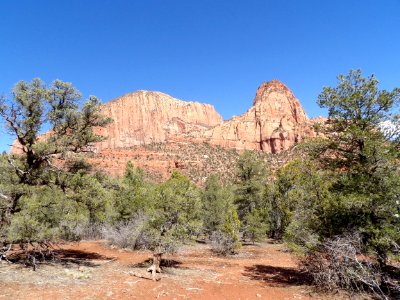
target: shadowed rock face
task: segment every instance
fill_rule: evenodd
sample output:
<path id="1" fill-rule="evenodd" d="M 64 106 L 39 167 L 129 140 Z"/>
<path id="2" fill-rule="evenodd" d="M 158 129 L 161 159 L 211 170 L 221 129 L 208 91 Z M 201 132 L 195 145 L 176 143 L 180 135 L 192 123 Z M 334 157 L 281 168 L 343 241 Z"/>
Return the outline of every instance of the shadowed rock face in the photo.
<path id="1" fill-rule="evenodd" d="M 276 153 L 287 149 L 294 144 L 299 142 L 306 136 L 313 136 L 315 135 L 309 123 L 309 121 L 301 105 L 290 90 L 282 83 L 276 80 L 263 83 L 258 89 L 252 106 L 247 112 L 240 116 L 224 122 L 205 132 L 204 136 L 210 143 L 222 146 L 241 150 L 246 149 L 260 150 L 269 153 Z"/>

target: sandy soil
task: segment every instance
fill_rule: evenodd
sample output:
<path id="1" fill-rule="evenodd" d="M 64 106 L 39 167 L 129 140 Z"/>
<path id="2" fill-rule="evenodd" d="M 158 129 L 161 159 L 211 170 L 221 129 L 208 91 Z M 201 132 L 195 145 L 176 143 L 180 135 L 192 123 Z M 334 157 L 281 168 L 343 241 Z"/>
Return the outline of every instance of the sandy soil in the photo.
<path id="1" fill-rule="evenodd" d="M 36 272 L 19 264 L 0 263 L 0 299 L 278 299 L 346 299 L 344 295 L 328 295 L 316 294 L 307 283 L 306 276 L 297 269 L 294 259 L 280 244 L 265 243 L 258 245 L 249 245 L 242 248 L 240 254 L 234 257 L 222 258 L 212 254 L 207 245 L 199 244 L 182 249 L 178 254 L 165 256 L 165 265 L 159 281 L 154 281 L 134 276 L 133 274 L 148 276 L 145 269 L 149 262 L 150 252 L 142 252 L 112 249 L 100 241 L 85 241 L 78 243 L 63 244 L 57 251 L 58 260 L 54 263 L 40 264 Z"/>

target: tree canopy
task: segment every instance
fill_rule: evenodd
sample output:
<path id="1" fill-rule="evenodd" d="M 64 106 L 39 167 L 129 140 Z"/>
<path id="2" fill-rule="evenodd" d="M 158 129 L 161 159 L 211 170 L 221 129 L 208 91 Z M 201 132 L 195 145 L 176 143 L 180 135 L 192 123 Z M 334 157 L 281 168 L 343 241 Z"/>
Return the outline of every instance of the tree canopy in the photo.
<path id="1" fill-rule="evenodd" d="M 15 137 L 14 147 L 19 148 L 22 155 L 2 155 L 0 165 L 0 171 L 2 178 L 0 186 L 1 202 L 1 223 L 3 235 L 2 240 L 18 242 L 51 239 L 61 234 L 60 229 L 69 227 L 80 218 L 92 222 L 103 220 L 107 203 L 107 194 L 94 178 L 90 177 L 84 169 L 88 167 L 84 164 L 74 163 L 74 158 L 70 154 L 90 150 L 91 144 L 105 138 L 95 133 L 95 128 L 107 125 L 111 120 L 101 115 L 100 102 L 95 96 L 90 96 L 86 102 L 82 104 L 80 92 L 71 83 L 55 80 L 48 88 L 40 79 L 36 78 L 30 82 L 20 81 L 14 86 L 11 99 L 0 98 L 0 117 L 7 131 Z"/>

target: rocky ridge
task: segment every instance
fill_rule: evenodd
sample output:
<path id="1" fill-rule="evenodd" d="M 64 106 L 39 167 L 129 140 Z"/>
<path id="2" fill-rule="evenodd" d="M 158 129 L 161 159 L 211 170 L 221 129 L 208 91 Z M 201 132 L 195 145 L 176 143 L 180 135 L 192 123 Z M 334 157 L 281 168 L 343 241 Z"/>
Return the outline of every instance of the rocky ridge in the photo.
<path id="1" fill-rule="evenodd" d="M 113 119 L 113 122 L 105 128 L 98 129 L 98 133 L 107 136 L 106 140 L 96 145 L 97 150 L 122 148 L 155 143 L 166 142 L 173 137 L 179 136 L 182 137 L 189 135 L 194 136 L 222 122 L 221 116 L 217 113 L 212 105 L 195 102 L 189 102 L 176 99 L 166 94 L 160 92 L 144 91 L 138 91 L 123 96 L 104 104 L 103 109 L 103 114 Z"/>
<path id="2" fill-rule="evenodd" d="M 285 84 L 277 80 L 263 83 L 258 89 L 251 108 L 241 116 L 237 116 L 223 122 L 220 115 L 215 111 L 213 106 L 196 102 L 188 102 L 176 99 L 168 95 L 158 92 L 140 91 L 126 95 L 105 104 L 103 110 L 104 114 L 113 119 L 113 123 L 99 132 L 108 137 L 105 141 L 96 145 L 97 150 L 114 149 L 157 143 L 184 141 L 199 142 L 206 142 L 214 145 L 241 150 L 256 150 L 268 153 L 277 153 L 285 150 L 307 137 L 315 135 L 310 122 L 299 101 Z"/>
<path id="3" fill-rule="evenodd" d="M 197 182 L 202 181 L 209 172 L 229 173 L 225 165 L 233 165 L 240 151 L 247 149 L 266 154 L 277 154 L 283 152 L 308 137 L 313 137 L 317 135 L 313 128 L 314 121 L 308 118 L 299 101 L 286 85 L 277 80 L 261 83 L 257 90 L 252 107 L 242 115 L 223 121 L 212 105 L 179 100 L 161 92 L 139 91 L 125 95 L 104 104 L 102 110 L 103 114 L 113 119 L 113 123 L 104 128 L 96 128 L 97 133 L 107 136 L 105 140 L 94 145 L 94 153 L 88 156 L 90 162 L 99 169 L 115 175 L 122 174 L 128 161 L 142 168 L 156 181 L 166 179 L 173 169 L 180 169 Z M 14 144 L 10 153 L 18 153 L 18 145 Z"/>
<path id="4" fill-rule="evenodd" d="M 315 135 L 310 122 L 299 101 L 290 90 L 284 84 L 277 80 L 273 80 L 269 82 L 264 82 L 258 89 L 252 107 L 241 116 L 235 117 L 209 130 L 205 134 L 205 138 L 209 140 L 211 144 L 219 145 L 224 147 L 233 148 L 240 150 L 248 149 L 253 150 L 257 150 L 268 153 L 277 153 L 286 150 L 290 147 L 308 137 Z"/>

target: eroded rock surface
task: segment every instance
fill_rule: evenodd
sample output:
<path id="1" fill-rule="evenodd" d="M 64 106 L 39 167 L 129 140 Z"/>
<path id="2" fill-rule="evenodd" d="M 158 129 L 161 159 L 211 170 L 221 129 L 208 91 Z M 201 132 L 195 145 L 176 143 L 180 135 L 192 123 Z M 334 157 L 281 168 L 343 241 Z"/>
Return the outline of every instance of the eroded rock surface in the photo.
<path id="1" fill-rule="evenodd" d="M 113 122 L 105 128 L 98 128 L 97 132 L 107 137 L 104 141 L 94 145 L 95 153 L 90 159 L 95 165 L 112 174 L 122 174 L 126 163 L 129 159 L 137 165 L 161 174 L 165 177 L 172 169 L 179 168 L 179 164 L 187 164 L 192 160 L 189 158 L 181 160 L 176 164 L 177 157 L 167 153 L 154 153 L 148 150 L 145 145 L 165 144 L 176 145 L 173 149 L 185 148 L 187 144 L 205 143 L 216 146 L 238 150 L 248 149 L 261 151 L 267 153 L 279 153 L 302 141 L 306 137 L 313 137 L 317 135 L 313 128 L 314 120 L 309 120 L 299 101 L 286 85 L 277 80 L 261 83 L 257 90 L 252 107 L 241 116 L 236 116 L 229 120 L 223 121 L 212 105 L 179 100 L 160 92 L 139 91 L 125 95 L 104 104 L 103 113 L 107 116 L 112 118 Z M 20 153 L 18 142 L 14 142 L 11 153 Z M 148 157 L 161 157 L 150 162 L 144 163 Z"/>
<path id="2" fill-rule="evenodd" d="M 242 115 L 223 122 L 220 116 L 211 105 L 194 102 L 186 102 L 158 92 L 140 91 L 123 96 L 104 105 L 104 113 L 113 119 L 114 123 L 102 130 L 102 134 L 109 137 L 97 146 L 99 150 L 121 148 L 154 143 L 186 140 L 194 142 L 208 142 L 212 144 L 240 150 L 247 149 L 258 150 L 269 153 L 276 153 L 287 149 L 307 136 L 314 136 L 315 134 L 305 113 L 300 103 L 289 89 L 281 81 L 274 80 L 262 84 L 257 91 L 252 107 Z"/>
<path id="3" fill-rule="evenodd" d="M 181 135 L 185 136 L 191 132 L 196 131 L 203 131 L 222 122 L 221 116 L 217 113 L 212 105 L 195 102 L 189 102 L 176 99 L 166 94 L 160 92 L 142 91 L 138 91 L 123 96 L 104 104 L 103 113 L 115 120 L 108 127 L 100 130 L 100 133 L 108 137 L 105 141 L 97 145 L 99 150 L 104 149 L 125 148 L 139 145 L 165 142 L 172 136 Z"/>
<path id="4" fill-rule="evenodd" d="M 205 137 L 210 140 L 210 143 L 240 150 L 245 149 L 260 150 L 268 153 L 276 153 L 287 149 L 307 136 L 315 136 L 309 121 L 300 103 L 289 89 L 282 82 L 275 80 L 261 84 L 257 91 L 252 107 L 241 116 L 235 117 L 209 130 L 205 133 Z"/>

